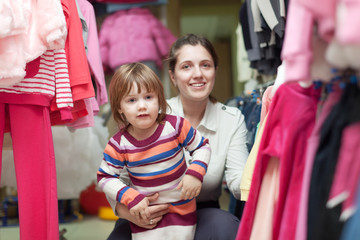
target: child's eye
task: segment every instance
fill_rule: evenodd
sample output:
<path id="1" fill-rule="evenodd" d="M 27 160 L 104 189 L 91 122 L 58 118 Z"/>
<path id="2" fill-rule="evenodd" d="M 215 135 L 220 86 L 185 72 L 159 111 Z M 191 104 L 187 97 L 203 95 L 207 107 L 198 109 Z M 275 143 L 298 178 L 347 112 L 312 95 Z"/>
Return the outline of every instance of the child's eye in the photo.
<path id="1" fill-rule="evenodd" d="M 136 101 L 136 99 L 135 98 L 131 98 L 127 100 L 129 101 L 128 102 L 132 103 Z"/>
<path id="2" fill-rule="evenodd" d="M 153 97 L 153 95 L 146 95 L 145 99 L 146 98 L 148 100 L 152 99 Z"/>

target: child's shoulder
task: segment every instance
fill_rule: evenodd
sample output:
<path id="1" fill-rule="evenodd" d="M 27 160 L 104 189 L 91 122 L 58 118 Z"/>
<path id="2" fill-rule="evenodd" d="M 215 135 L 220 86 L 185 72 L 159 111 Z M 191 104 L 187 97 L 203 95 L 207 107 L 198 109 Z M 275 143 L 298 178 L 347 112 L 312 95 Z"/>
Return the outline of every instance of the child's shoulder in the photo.
<path id="1" fill-rule="evenodd" d="M 178 115 L 168 114 L 166 114 L 164 120 L 165 122 L 169 122 L 171 125 L 175 127 L 175 126 L 184 121 L 184 118 Z"/>
<path id="2" fill-rule="evenodd" d="M 109 141 L 113 140 L 114 141 L 118 143 L 120 143 L 121 138 L 124 134 L 125 129 L 124 131 L 124 129 L 121 129 L 115 133 L 110 139 Z"/>

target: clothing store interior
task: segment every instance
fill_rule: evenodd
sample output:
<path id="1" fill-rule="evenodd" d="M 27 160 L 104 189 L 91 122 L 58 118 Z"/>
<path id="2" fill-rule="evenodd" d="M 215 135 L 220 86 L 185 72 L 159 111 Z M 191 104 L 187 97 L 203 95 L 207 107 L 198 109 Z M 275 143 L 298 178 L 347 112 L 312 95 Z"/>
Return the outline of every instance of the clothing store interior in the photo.
<path id="1" fill-rule="evenodd" d="M 360 66 L 360 2 L 344 0 L 221 0 L 43 0 L 35 2 L 28 0 L 4 1 L 0 3 L 0 49 L 0 101 L 2 144 L 0 195 L 0 240 L 91 240 L 108 239 L 118 218 L 98 184 L 97 175 L 109 139 L 119 130 L 111 109 L 108 90 L 111 78 L 120 65 L 135 62 L 143 63 L 156 73 L 163 84 L 166 100 L 177 96 L 178 90 L 169 75 L 167 60 L 170 48 L 176 39 L 190 33 L 203 36 L 213 44 L 219 59 L 214 87 L 211 93 L 224 108 L 240 110 L 246 129 L 246 141 L 247 158 L 238 178 L 238 197 L 233 194 L 224 175 L 221 185 L 220 208 L 236 216 L 240 220 L 235 239 L 297 239 L 360 239 L 360 183 L 360 138 L 360 85 L 358 81 Z M 49 88 L 33 83 L 44 78 L 44 68 L 49 79 Z M 216 155 L 228 154 L 211 152 Z"/>

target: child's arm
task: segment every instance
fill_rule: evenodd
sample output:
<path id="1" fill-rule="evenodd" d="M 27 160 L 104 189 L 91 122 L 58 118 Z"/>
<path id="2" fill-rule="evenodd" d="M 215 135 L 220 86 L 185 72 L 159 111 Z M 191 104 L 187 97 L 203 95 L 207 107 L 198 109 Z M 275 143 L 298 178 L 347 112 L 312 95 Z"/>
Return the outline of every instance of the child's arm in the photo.
<path id="1" fill-rule="evenodd" d="M 185 200 L 194 198 L 198 196 L 200 192 L 202 186 L 202 182 L 197 178 L 191 175 L 185 175 L 177 187 L 177 189 L 182 189 L 181 192 L 181 199 Z"/>
<path id="2" fill-rule="evenodd" d="M 186 150 L 189 151 L 192 158 L 192 161 L 187 170 L 185 175 L 190 175 L 198 179 L 202 182 L 203 178 L 206 173 L 209 162 L 210 161 L 211 151 L 210 145 L 208 139 L 204 138 L 200 133 L 200 132 L 193 128 L 187 120 L 182 118 L 182 124 L 180 124 L 180 133 L 178 139 L 179 141 Z"/>
<path id="3" fill-rule="evenodd" d="M 125 182 L 120 179 L 119 178 L 121 171 L 125 171 L 124 167 L 125 163 L 124 156 L 116 149 L 116 145 L 112 144 L 113 138 L 112 138 L 107 145 L 104 151 L 104 157 L 100 165 L 99 169 L 97 173 L 97 177 L 98 185 L 102 190 L 109 198 L 121 203 L 125 205 L 130 209 L 140 203 L 145 197 L 145 195 L 141 194 L 133 188 L 128 187 Z"/>

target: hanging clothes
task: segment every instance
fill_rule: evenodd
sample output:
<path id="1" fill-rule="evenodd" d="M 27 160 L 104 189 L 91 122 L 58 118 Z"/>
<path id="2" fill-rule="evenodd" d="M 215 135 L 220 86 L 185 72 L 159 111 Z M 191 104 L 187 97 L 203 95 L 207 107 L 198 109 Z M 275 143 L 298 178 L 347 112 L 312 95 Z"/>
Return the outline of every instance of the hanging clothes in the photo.
<path id="1" fill-rule="evenodd" d="M 321 107 L 321 111 L 316 121 L 313 131 L 309 137 L 307 141 L 307 149 L 303 180 L 300 199 L 299 214 L 296 227 L 296 240 L 306 240 L 306 234 L 307 230 L 306 226 L 307 222 L 308 202 L 308 198 L 310 183 L 311 173 L 316 152 L 319 142 L 320 134 L 320 130 L 325 120 L 330 112 L 332 108 L 339 100 L 342 94 L 342 88 L 336 87 L 333 92 L 330 93 Z"/>
<path id="2" fill-rule="evenodd" d="M 333 108 L 323 125 L 320 134 L 319 144 L 314 161 L 310 183 L 308 209 L 307 232 L 307 239 L 339 239 L 342 230 L 343 222 L 339 221 L 341 212 L 341 204 L 330 209 L 326 207 L 337 163 L 339 159 L 339 154 L 341 143 L 342 134 L 345 128 L 352 123 L 360 121 L 360 112 L 358 108 L 360 101 L 360 89 L 355 85 L 351 84 L 347 84 L 341 99 Z"/>
<path id="3" fill-rule="evenodd" d="M 278 199 L 274 210 L 272 235 L 273 239 L 293 239 L 295 235 L 295 226 L 298 212 L 296 211 L 302 178 L 306 140 L 310 133 L 315 122 L 316 112 L 320 94 L 320 90 L 312 87 L 306 88 L 301 87 L 297 82 L 292 84 L 282 84 L 277 90 L 272 103 L 260 145 L 259 154 L 256 162 L 248 200 L 246 204 L 236 239 L 249 239 L 255 215 L 256 205 L 258 201 L 260 186 L 270 159 L 275 158 L 279 161 L 280 167 Z M 302 111 L 294 111 L 295 108 Z M 283 148 L 284 144 L 288 147 Z"/>
<path id="4" fill-rule="evenodd" d="M 64 50 L 49 50 L 40 57 L 39 72 L 33 77 L 28 79 L 24 79 L 19 83 L 7 88 L 0 88 L 0 133 L 2 137 L 6 131 L 10 131 L 12 138 L 18 195 L 20 230 L 20 234 L 21 240 L 39 239 L 43 240 L 59 238 L 57 197 L 57 182 L 54 151 L 49 109 L 50 103 L 54 97 L 58 108 L 65 111 L 70 111 L 73 104 L 67 68 L 66 56 Z M 1 147 L 2 149 L 3 138 L 1 137 Z"/>

